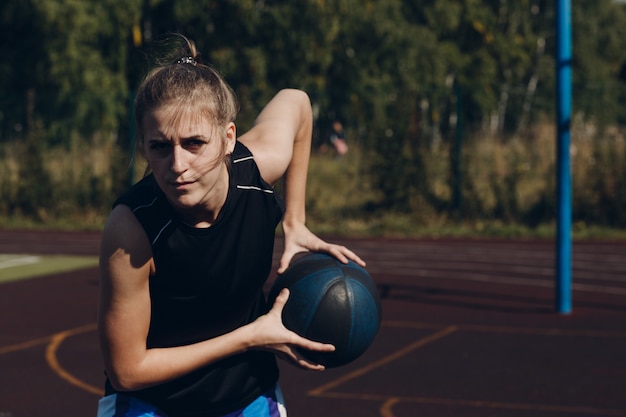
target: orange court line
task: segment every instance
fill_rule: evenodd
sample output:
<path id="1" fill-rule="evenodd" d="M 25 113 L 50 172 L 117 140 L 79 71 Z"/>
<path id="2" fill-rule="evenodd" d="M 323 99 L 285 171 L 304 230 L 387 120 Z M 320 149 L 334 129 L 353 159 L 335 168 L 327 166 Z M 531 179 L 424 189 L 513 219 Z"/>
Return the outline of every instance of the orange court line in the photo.
<path id="1" fill-rule="evenodd" d="M 404 348 L 397 351 L 392 354 L 361 368 L 340 377 L 328 383 L 309 391 L 308 394 L 312 396 L 319 396 L 328 390 L 367 373 L 386 364 L 396 360 L 423 346 L 447 336 L 457 331 L 459 327 L 455 326 L 449 326 L 431 335 L 418 340 Z"/>
<path id="2" fill-rule="evenodd" d="M 382 403 L 379 410 L 381 417 L 395 417 L 392 407 L 402 403 L 413 403 L 449 406 L 460 406 L 480 408 L 562 413 L 574 413 L 587 415 L 608 416 L 626 416 L 626 410 L 605 409 L 592 407 L 576 406 L 559 406 L 543 404 L 530 404 L 472 400 L 422 397 L 403 397 L 369 394 L 344 393 L 330 390 L 344 383 L 363 375 L 404 356 L 425 345 L 443 338 L 453 333 L 461 331 L 496 333 L 521 334 L 557 336 L 599 337 L 616 338 L 626 338 L 626 332 L 616 331 L 577 330 L 550 328 L 513 328 L 501 326 L 469 325 L 452 325 L 417 341 L 379 360 L 340 377 L 326 384 L 309 391 L 308 395 L 317 397 L 367 401 L 376 401 Z M 439 329 L 445 325 L 440 324 L 403 321 L 383 321 L 380 326 L 387 327 L 422 329 Z"/>
<path id="3" fill-rule="evenodd" d="M 4 347 L 0 347 L 0 355 L 29 349 L 29 348 L 44 344 L 49 343 L 53 336 L 44 337 L 21 343 L 10 345 Z"/>
<path id="4" fill-rule="evenodd" d="M 65 370 L 60 364 L 56 356 L 56 352 L 63 341 L 69 337 L 98 329 L 97 325 L 93 323 L 87 325 L 81 326 L 54 334 L 50 336 L 42 337 L 21 343 L 0 347 L 0 355 L 29 349 L 36 346 L 48 344 L 45 355 L 47 363 L 50 367 L 57 375 L 71 384 L 91 393 L 101 396 L 104 394 L 103 390 L 86 383 L 80 380 Z"/>
<path id="5" fill-rule="evenodd" d="M 14 352 L 28 349 L 39 345 L 43 345 L 48 343 L 56 336 L 63 333 L 70 332 L 70 336 L 71 335 L 82 333 L 94 330 L 96 330 L 97 326 L 95 323 L 77 327 L 63 332 L 57 333 L 28 341 L 6 346 L 0 348 L 0 355 Z"/>
<path id="6" fill-rule="evenodd" d="M 99 396 L 104 396 L 104 391 L 100 388 L 91 385 L 77 378 L 64 369 L 60 364 L 57 358 L 56 353 L 58 349 L 65 339 L 75 335 L 92 331 L 97 329 L 97 324 L 90 324 L 65 331 L 55 334 L 46 349 L 46 360 L 51 369 L 61 378 L 73 385 L 83 390 Z"/>
<path id="7" fill-rule="evenodd" d="M 396 397 L 392 397 L 392 398 L 387 399 L 380 408 L 380 413 L 381 417 L 395 417 L 394 413 L 393 412 L 393 407 L 402 400 Z"/>

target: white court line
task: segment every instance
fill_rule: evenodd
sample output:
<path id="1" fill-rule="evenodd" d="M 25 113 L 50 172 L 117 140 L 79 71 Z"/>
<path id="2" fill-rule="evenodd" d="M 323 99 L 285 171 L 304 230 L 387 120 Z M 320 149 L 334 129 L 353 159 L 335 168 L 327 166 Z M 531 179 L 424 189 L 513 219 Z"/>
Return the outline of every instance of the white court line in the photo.
<path id="1" fill-rule="evenodd" d="M 21 256 L 15 257 L 12 255 L 0 255 L 0 269 L 5 269 L 17 266 L 29 265 L 34 264 L 41 262 L 41 258 L 38 256 Z"/>

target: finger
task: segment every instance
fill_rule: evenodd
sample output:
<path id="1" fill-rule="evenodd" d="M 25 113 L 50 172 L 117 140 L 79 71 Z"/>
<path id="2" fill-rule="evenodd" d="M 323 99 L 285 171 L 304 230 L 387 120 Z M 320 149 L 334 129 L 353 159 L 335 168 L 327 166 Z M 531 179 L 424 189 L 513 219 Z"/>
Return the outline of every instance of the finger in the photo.
<path id="1" fill-rule="evenodd" d="M 296 338 L 289 344 L 295 345 L 299 347 L 307 350 L 325 352 L 331 352 L 335 351 L 335 346 L 331 344 L 314 341 L 300 336 L 296 334 Z"/>
<path id="2" fill-rule="evenodd" d="M 303 369 L 321 371 L 325 369 L 323 365 L 313 362 L 305 357 L 296 349 L 292 346 L 288 345 L 274 345 L 273 351 L 276 357 L 289 363 L 297 366 Z"/>
<path id="3" fill-rule="evenodd" d="M 277 272 L 279 274 L 281 274 L 288 268 L 293 257 L 296 252 L 290 250 L 286 250 L 283 254 L 280 260 L 279 265 Z"/>
<path id="4" fill-rule="evenodd" d="M 291 258 L 286 256 L 287 255 L 283 255 L 280 260 L 278 270 L 277 268 L 277 273 L 280 274 L 282 274 L 287 268 L 289 264 Z"/>
<path id="5" fill-rule="evenodd" d="M 366 267 L 366 263 L 357 255 L 352 251 L 344 246 L 338 245 L 331 245 L 329 249 L 328 248 L 328 253 L 336 257 L 341 263 L 347 264 L 350 260 L 356 263 L 362 267 Z"/>
<path id="6" fill-rule="evenodd" d="M 347 251 L 349 252 L 347 256 L 354 262 L 361 266 L 361 267 L 365 267 L 366 266 L 366 262 L 363 260 L 357 255 L 351 251 Z"/>
<path id="7" fill-rule="evenodd" d="M 312 361 L 308 359 L 299 353 L 294 351 L 293 356 L 289 358 L 300 367 L 307 370 L 320 371 L 325 370 L 325 366 L 321 364 Z"/>
<path id="8" fill-rule="evenodd" d="M 276 311 L 277 313 L 281 314 L 283 309 L 289 298 L 290 294 L 289 289 L 285 287 L 279 293 L 275 300 L 271 309 L 272 311 Z"/>
<path id="9" fill-rule="evenodd" d="M 303 360 L 298 360 L 296 363 L 301 367 L 307 370 L 317 371 L 321 371 L 325 370 L 325 366 L 320 364 L 318 364 L 302 359 Z"/>
<path id="10" fill-rule="evenodd" d="M 294 356 L 282 353 L 277 357 L 299 367 L 306 370 L 321 371 L 325 370 L 325 366 L 306 360 L 305 358 L 294 355 Z"/>
<path id="11" fill-rule="evenodd" d="M 352 251 L 345 247 L 340 247 L 343 256 L 348 259 L 358 264 L 363 267 L 367 264 L 357 255 Z"/>

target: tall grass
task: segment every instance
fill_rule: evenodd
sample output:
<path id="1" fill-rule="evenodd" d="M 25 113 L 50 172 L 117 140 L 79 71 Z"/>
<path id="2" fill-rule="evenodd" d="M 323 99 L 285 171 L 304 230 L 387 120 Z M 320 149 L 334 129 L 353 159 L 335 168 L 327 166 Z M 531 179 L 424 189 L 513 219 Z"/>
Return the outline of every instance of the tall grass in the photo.
<path id="1" fill-rule="evenodd" d="M 96 136 L 89 144 L 76 140 L 68 147 L 62 146 L 45 149 L 31 146 L 21 141 L 2 144 L 0 150 L 0 227 L 33 227 L 75 229 L 100 229 L 103 225 L 114 197 L 123 187 L 123 180 L 127 174 L 125 158 L 112 140 L 102 140 Z M 42 164 L 40 169 L 34 169 L 33 162 Z"/>
<path id="2" fill-rule="evenodd" d="M 386 196 L 373 186 L 375 176 L 387 173 L 369 171 L 368 152 L 353 143 L 347 156 L 339 157 L 327 148 L 312 150 L 307 188 L 307 222 L 313 231 L 323 234 L 407 236 L 552 236 L 555 217 L 555 132 L 552 126 L 543 125 L 527 136 L 503 139 L 495 136 L 464 138 L 461 156 L 461 197 L 457 208 L 452 203 L 454 199 L 450 147 L 440 141 L 425 149 L 423 156 L 427 195 L 412 195 L 410 212 L 391 209 L 385 203 Z M 128 186 L 128 159 L 112 141 L 94 138 L 88 146 L 76 140 L 70 148 L 40 149 L 43 178 L 28 178 L 31 167 L 25 165 L 27 153 L 33 151 L 19 142 L 0 144 L 0 227 L 36 227 L 98 229 L 102 227 L 115 196 Z M 626 143 L 623 133 L 614 128 L 599 135 L 592 126 L 577 122 L 572 130 L 573 228 L 577 237 L 626 237 Z M 134 170 L 140 174 L 143 168 L 139 164 Z"/>
<path id="3" fill-rule="evenodd" d="M 315 153 L 311 161 L 308 200 L 309 219 L 314 228 L 326 232 L 399 236 L 530 236 L 549 237 L 553 235 L 556 211 L 556 132 L 551 125 L 541 125 L 524 137 L 503 138 L 486 135 L 463 139 L 461 158 L 461 188 L 460 207 L 454 209 L 451 157 L 451 146 L 438 141 L 426 149 L 422 156 L 427 184 L 423 188 L 433 195 L 413 195 L 412 212 L 376 209 L 384 206 L 385 196 L 371 186 L 372 173 L 366 172 L 367 160 L 365 150 L 355 149 L 341 159 L 328 151 Z M 573 230 L 576 237 L 626 237 L 626 143 L 623 132 L 612 128 L 601 134 L 590 125 L 577 121 L 572 131 L 571 156 L 572 160 Z"/>

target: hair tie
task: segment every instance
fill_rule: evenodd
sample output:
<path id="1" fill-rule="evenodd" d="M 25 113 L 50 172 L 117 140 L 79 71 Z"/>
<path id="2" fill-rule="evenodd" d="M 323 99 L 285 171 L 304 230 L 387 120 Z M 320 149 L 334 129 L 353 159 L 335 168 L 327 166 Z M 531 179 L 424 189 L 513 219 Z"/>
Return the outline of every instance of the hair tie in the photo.
<path id="1" fill-rule="evenodd" d="M 192 57 L 191 56 L 187 56 L 181 58 L 176 61 L 177 64 L 190 64 L 194 66 L 198 65 L 197 64 L 196 60 Z"/>

